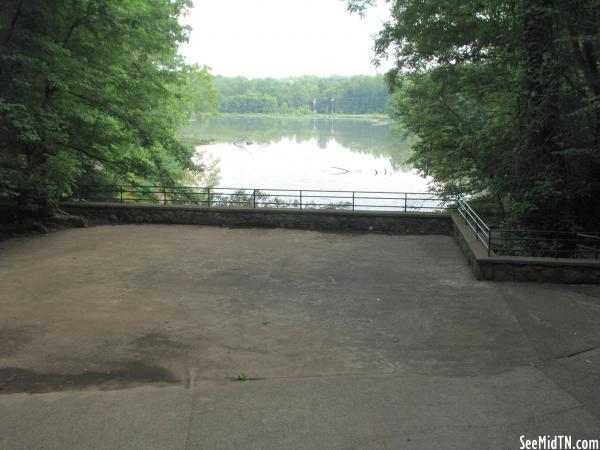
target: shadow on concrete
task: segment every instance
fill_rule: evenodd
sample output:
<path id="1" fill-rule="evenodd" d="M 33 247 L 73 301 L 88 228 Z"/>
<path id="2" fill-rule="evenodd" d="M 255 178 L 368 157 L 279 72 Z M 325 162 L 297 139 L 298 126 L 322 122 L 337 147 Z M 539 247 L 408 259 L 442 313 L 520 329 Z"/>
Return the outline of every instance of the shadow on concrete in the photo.
<path id="1" fill-rule="evenodd" d="M 173 375 L 163 368 L 136 361 L 117 364 L 116 369 L 111 369 L 104 371 L 85 371 L 81 373 L 39 373 L 32 370 L 12 367 L 0 368 L 0 394 L 25 393 L 41 393 L 79 389 L 91 387 L 98 389 L 119 389 L 130 388 L 138 385 L 151 383 L 162 384 L 171 384 L 180 382 Z"/>

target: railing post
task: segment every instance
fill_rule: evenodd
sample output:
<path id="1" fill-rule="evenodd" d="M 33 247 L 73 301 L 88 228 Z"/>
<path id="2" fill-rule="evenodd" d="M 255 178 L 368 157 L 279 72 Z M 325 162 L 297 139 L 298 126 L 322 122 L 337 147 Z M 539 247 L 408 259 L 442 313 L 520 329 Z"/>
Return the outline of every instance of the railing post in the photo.
<path id="1" fill-rule="evenodd" d="M 211 189 L 209 186 L 207 189 L 207 206 L 210 207 L 211 205 L 211 196 L 210 191 L 211 193 Z"/>
<path id="2" fill-rule="evenodd" d="M 300 204 L 299 205 L 301 210 L 302 208 L 302 190 L 300 190 L 299 193 L 299 200 Z"/>
<path id="3" fill-rule="evenodd" d="M 165 205 L 167 204 L 166 197 L 166 187 L 163 187 L 163 205 L 167 206 Z"/>
<path id="4" fill-rule="evenodd" d="M 253 208 L 256 208 L 256 189 L 254 189 L 253 192 Z"/>
<path id="5" fill-rule="evenodd" d="M 492 229 L 489 229 L 488 232 L 488 257 L 491 256 L 491 247 L 492 233 Z"/>
<path id="6" fill-rule="evenodd" d="M 356 210 L 355 209 L 355 193 L 353 190 L 352 195 L 352 211 Z"/>
<path id="7" fill-rule="evenodd" d="M 406 214 L 407 210 L 407 193 L 404 193 L 404 211 Z"/>
<path id="8" fill-rule="evenodd" d="M 119 187 L 120 199 L 120 203 L 123 203 L 123 187 L 121 186 Z"/>

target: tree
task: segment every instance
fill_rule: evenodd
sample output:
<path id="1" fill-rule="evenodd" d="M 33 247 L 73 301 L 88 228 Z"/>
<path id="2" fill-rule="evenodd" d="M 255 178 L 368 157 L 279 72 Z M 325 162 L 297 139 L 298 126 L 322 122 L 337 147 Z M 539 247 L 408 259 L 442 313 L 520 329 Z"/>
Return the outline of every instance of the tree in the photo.
<path id="1" fill-rule="evenodd" d="M 275 97 L 266 94 L 262 94 L 254 92 L 250 92 L 244 94 L 225 97 L 221 104 L 221 111 L 225 112 L 250 113 L 267 113 L 274 112 L 278 106 Z"/>
<path id="2" fill-rule="evenodd" d="M 186 117 L 201 117 L 206 114 L 213 115 L 218 111 L 220 100 L 220 94 L 213 82 L 213 77 L 208 66 L 200 66 L 193 65 L 186 69 L 185 84 L 179 86 L 178 93 L 182 106 L 183 112 Z"/>
<path id="3" fill-rule="evenodd" d="M 241 113 L 252 112 L 310 113 L 315 109 L 319 113 L 331 113 L 331 98 L 335 97 L 335 108 L 337 113 L 354 114 L 384 113 L 386 100 L 389 96 L 382 76 L 324 77 L 306 76 L 277 79 L 270 78 L 262 79 L 248 79 L 241 77 L 230 78 L 219 76 L 214 79 L 216 85 L 221 94 L 221 111 Z M 259 110 L 247 108 L 247 102 L 243 101 L 241 96 L 267 96 L 275 99 L 274 107 L 264 107 Z"/>
<path id="4" fill-rule="evenodd" d="M 178 18 L 192 3 L 188 0 L 47 0 L 43 2 L 4 0 L 0 20 L 0 195 L 6 200 L 17 200 L 23 210 L 33 214 L 49 213 L 61 194 L 68 192 L 81 182 L 99 179 L 112 182 L 155 182 L 165 184 L 175 183 L 185 170 L 201 170 L 191 160 L 193 149 L 182 145 L 175 137 L 175 131 L 183 119 L 185 111 L 200 107 L 197 102 L 185 106 L 181 102 L 181 87 L 189 76 L 206 81 L 207 69 L 195 70 L 185 66 L 177 53 L 178 44 L 186 39 L 186 28 L 179 24 Z M 210 110 L 212 100 L 200 108 Z"/>
<path id="5" fill-rule="evenodd" d="M 392 0 L 391 17 L 374 41 L 378 58 L 391 54 L 396 66 L 386 78 L 395 93 L 390 108 L 420 140 L 415 144 L 414 164 L 422 173 L 434 175 L 438 188 L 447 192 L 459 191 L 494 200 L 501 221 L 514 226 L 573 229 L 595 228 L 600 221 L 600 205 L 596 200 L 600 194 L 600 81 L 598 68 L 600 3 L 596 0 Z M 348 9 L 362 13 L 374 0 L 349 0 Z"/>

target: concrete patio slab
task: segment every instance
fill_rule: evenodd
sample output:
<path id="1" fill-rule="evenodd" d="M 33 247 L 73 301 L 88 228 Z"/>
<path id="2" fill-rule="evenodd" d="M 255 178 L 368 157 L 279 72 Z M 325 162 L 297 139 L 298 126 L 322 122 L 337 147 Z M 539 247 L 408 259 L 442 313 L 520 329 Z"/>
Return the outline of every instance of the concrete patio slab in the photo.
<path id="1" fill-rule="evenodd" d="M 577 438 L 600 437 L 599 399 L 600 287 L 482 282 L 475 279 L 450 236 L 397 236 L 274 229 L 234 229 L 198 226 L 122 225 L 66 230 L 48 235 L 0 241 L 0 448 L 518 448 L 520 435 L 571 434 Z M 245 383 L 234 380 L 241 372 L 249 378 Z"/>

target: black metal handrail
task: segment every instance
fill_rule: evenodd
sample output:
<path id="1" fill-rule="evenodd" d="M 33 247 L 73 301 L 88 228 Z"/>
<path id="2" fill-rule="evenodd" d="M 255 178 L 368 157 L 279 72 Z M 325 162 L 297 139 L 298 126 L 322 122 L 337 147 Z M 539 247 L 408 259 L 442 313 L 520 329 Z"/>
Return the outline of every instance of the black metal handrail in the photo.
<path id="1" fill-rule="evenodd" d="M 399 192 L 383 191 L 350 191 L 319 189 L 243 188 L 213 187 L 188 187 L 176 186 L 170 187 L 154 186 L 96 185 L 80 186 L 68 199 L 86 201 L 90 200 L 123 203 L 131 203 L 146 202 L 162 204 L 194 205 L 208 207 L 283 208 L 314 209 L 368 210 L 439 212 L 448 209 L 445 199 L 434 193 Z"/>
<path id="2" fill-rule="evenodd" d="M 596 259 L 600 258 L 600 232 L 575 232 L 555 230 L 509 229 L 492 228 L 485 223 L 469 204 L 465 198 L 459 197 L 457 212 L 464 218 L 466 224 L 474 233 L 477 240 L 481 242 L 487 251 L 488 256 L 533 256 Z"/>
<path id="3" fill-rule="evenodd" d="M 455 207 L 460 215 L 490 256 L 543 256 L 600 259 L 600 232 L 577 232 L 542 230 L 492 228 L 481 218 L 464 197 L 457 197 L 456 206 L 449 204 L 447 199 L 435 193 L 376 191 L 352 191 L 317 189 L 247 188 L 161 186 L 89 185 L 80 187 L 71 195 L 70 200 L 128 203 L 150 202 L 165 205 L 193 205 L 205 207 L 271 208 L 326 209 L 361 211 L 441 212 Z"/>
<path id="4" fill-rule="evenodd" d="M 491 234 L 490 243 L 491 251 L 496 255 L 531 256 L 560 257 L 586 259 L 598 259 L 600 255 L 600 233 L 587 232 L 583 233 L 563 231 L 520 229 L 516 230 L 500 229 L 494 229 Z"/>

